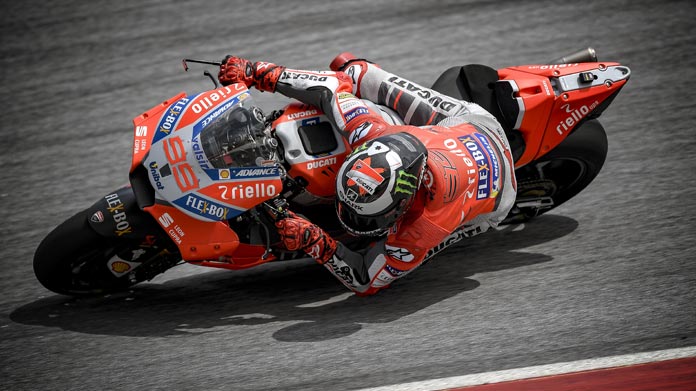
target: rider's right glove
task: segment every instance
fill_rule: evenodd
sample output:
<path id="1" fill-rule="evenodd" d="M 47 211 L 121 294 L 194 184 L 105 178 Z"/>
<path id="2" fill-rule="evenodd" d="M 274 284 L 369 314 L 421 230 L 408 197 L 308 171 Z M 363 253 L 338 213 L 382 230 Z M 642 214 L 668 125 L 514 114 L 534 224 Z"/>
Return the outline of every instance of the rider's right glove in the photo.
<path id="1" fill-rule="evenodd" d="M 316 260 L 319 264 L 324 264 L 332 257 L 336 250 L 337 245 L 334 239 L 322 229 L 309 221 L 290 212 L 288 217 L 276 222 L 277 229 L 283 243 L 288 250 L 292 251 L 301 250 Z"/>
<path id="2" fill-rule="evenodd" d="M 249 88 L 254 85 L 258 90 L 274 92 L 276 87 L 277 82 L 285 69 L 285 67 L 278 66 L 274 64 L 263 62 L 257 62 L 253 63 L 246 59 L 229 55 L 228 54 L 222 62 L 218 76 L 220 83 L 225 86 L 235 83 L 241 83 L 245 85 Z"/>

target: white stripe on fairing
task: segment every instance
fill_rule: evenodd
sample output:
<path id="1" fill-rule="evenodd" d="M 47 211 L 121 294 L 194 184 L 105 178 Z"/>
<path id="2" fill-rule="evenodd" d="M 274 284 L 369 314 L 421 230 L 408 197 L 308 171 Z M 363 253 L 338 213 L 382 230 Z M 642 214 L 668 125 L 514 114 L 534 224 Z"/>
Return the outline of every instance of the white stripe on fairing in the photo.
<path id="1" fill-rule="evenodd" d="M 599 358 L 552 364 L 467 375 L 416 382 L 392 385 L 358 390 L 359 391 L 432 391 L 458 387 L 462 387 L 542 377 L 592 370 L 641 364 L 696 356 L 696 346 L 690 347 L 649 352 Z"/>

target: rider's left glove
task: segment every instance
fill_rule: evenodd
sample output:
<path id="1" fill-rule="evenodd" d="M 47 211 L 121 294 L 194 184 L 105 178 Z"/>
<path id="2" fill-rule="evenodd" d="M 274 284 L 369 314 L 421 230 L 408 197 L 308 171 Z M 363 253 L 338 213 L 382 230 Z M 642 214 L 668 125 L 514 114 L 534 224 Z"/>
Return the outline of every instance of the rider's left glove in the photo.
<path id="1" fill-rule="evenodd" d="M 223 61 L 220 67 L 218 78 L 221 84 L 226 86 L 235 83 L 243 83 L 249 89 L 254 83 L 254 76 L 255 70 L 252 62 L 246 59 L 227 55 Z"/>
<path id="2" fill-rule="evenodd" d="M 285 67 L 278 66 L 274 64 L 263 62 L 252 62 L 243 58 L 227 55 L 222 62 L 218 76 L 220 83 L 225 86 L 235 83 L 242 83 L 248 88 L 255 86 L 258 90 L 274 92 L 276 87 L 277 82 L 285 69 Z"/>
<path id="3" fill-rule="evenodd" d="M 287 249 L 291 251 L 302 250 L 322 265 L 332 257 L 336 250 L 336 241 L 319 227 L 291 212 L 288 217 L 276 222 L 276 227 L 283 243 Z"/>

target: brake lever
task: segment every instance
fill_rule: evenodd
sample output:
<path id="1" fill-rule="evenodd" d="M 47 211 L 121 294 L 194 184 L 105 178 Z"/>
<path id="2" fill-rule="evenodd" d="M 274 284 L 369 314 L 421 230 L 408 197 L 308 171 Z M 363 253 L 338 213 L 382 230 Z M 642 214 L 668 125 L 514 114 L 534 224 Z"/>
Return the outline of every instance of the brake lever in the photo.
<path id="1" fill-rule="evenodd" d="M 187 72 L 189 69 L 188 62 L 201 64 L 212 65 L 220 67 L 222 64 L 222 62 L 210 61 L 205 60 L 187 59 L 183 59 L 182 62 L 185 71 Z M 214 85 L 214 90 L 220 87 L 215 77 L 207 70 L 202 73 L 206 76 L 211 80 Z"/>
<path id="2" fill-rule="evenodd" d="M 203 72 L 205 76 L 209 77 L 212 82 L 214 85 L 215 89 L 219 88 L 219 85 L 215 77 L 207 70 Z"/>
<path id="3" fill-rule="evenodd" d="M 288 202 L 283 198 L 275 198 L 271 202 L 267 201 L 262 203 L 264 209 L 274 222 L 276 222 L 285 218 L 290 217 L 290 213 L 287 208 Z M 272 251 L 270 244 L 270 234 L 266 225 L 262 223 L 259 217 L 259 212 L 250 210 L 250 211 L 258 223 L 264 228 L 266 235 L 266 249 L 261 258 L 265 260 Z"/>
<path id="4" fill-rule="evenodd" d="M 282 198 L 276 198 L 272 200 L 264 202 L 263 203 L 264 208 L 267 213 L 272 219 L 274 221 L 278 221 L 290 217 L 290 212 L 287 207 L 288 203 L 286 199 Z"/>

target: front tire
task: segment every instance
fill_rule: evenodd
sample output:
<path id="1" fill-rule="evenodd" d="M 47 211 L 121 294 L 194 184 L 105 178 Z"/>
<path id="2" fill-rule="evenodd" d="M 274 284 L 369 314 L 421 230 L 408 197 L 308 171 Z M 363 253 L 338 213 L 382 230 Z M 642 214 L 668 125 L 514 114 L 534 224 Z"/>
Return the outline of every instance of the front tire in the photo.
<path id="1" fill-rule="evenodd" d="M 108 262 L 121 254 L 128 254 L 139 245 L 137 241 L 103 237 L 99 235 L 90 227 L 86 211 L 82 211 L 62 223 L 46 236 L 36 250 L 33 263 L 35 275 L 43 286 L 56 293 L 68 295 L 93 295 L 121 291 L 143 280 L 148 279 L 174 265 L 179 260 L 161 259 L 167 251 L 161 251 L 153 257 L 159 267 L 163 270 L 148 274 L 139 270 L 151 272 L 152 267 L 145 269 L 146 263 L 127 274 L 118 276 L 109 269 Z"/>

